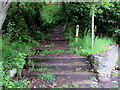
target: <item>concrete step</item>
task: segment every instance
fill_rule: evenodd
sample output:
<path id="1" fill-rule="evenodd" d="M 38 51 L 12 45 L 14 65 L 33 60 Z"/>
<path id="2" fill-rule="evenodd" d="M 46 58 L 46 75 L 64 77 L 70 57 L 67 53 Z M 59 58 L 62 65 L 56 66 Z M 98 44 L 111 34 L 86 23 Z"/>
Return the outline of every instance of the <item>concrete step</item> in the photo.
<path id="1" fill-rule="evenodd" d="M 90 65 L 83 62 L 72 62 L 74 63 L 71 62 L 69 63 L 35 63 L 27 64 L 25 67 L 26 69 L 32 67 L 34 65 L 35 68 L 41 68 L 39 67 L 43 68 L 41 67 L 45 68 L 44 67 L 49 69 L 58 70 L 78 70 L 76 69 L 85 70 L 89 70 L 91 68 Z"/>
<path id="2" fill-rule="evenodd" d="M 70 41 L 68 39 L 64 38 L 53 38 L 49 39 L 44 39 L 47 41 Z"/>
<path id="3" fill-rule="evenodd" d="M 70 81 L 79 81 L 86 80 L 90 80 L 90 77 L 96 77 L 96 74 L 91 72 L 85 71 L 75 71 L 75 72 L 71 70 L 65 71 L 50 71 L 42 72 L 36 71 L 22 70 L 25 71 L 21 74 L 24 76 L 31 77 L 39 77 L 39 76 L 44 74 L 51 73 L 53 74 L 54 78 L 59 78 L 57 77 L 66 79 L 67 82 L 67 80 Z"/>
<path id="4" fill-rule="evenodd" d="M 31 59 L 34 61 L 39 62 L 51 63 L 55 63 L 55 62 L 59 63 L 63 62 L 61 63 L 70 62 L 85 62 L 87 59 L 88 58 L 83 56 L 79 56 L 65 57 L 51 57 L 47 56 L 49 57 L 39 56 L 32 56 L 34 57 L 29 56 L 27 57 L 26 58 L 27 62 L 30 58 Z"/>
<path id="5" fill-rule="evenodd" d="M 69 70 L 67 69 L 71 70 L 75 70 L 79 68 L 79 69 L 84 70 L 90 70 L 90 66 L 86 65 L 87 66 L 82 66 L 79 65 L 75 66 L 39 66 L 40 67 L 45 67 L 49 69 L 60 70 Z M 36 68 L 39 67 L 37 66 L 33 66 Z"/>
<path id="6" fill-rule="evenodd" d="M 33 63 L 34 65 L 39 67 L 40 66 L 70 66 L 81 65 L 85 66 L 83 65 L 88 65 L 88 63 L 82 62 L 68 62 L 62 63 L 64 62 L 59 63 L 55 62 L 56 63 L 45 63 L 47 62 L 43 63 L 36 62 L 33 62 L 29 63 L 30 67 Z"/>
<path id="7" fill-rule="evenodd" d="M 49 81 L 47 80 L 41 80 L 38 75 L 45 74 L 43 73 L 36 73 L 38 74 L 37 76 L 35 72 L 25 72 L 27 73 L 22 76 L 27 78 L 28 77 L 30 79 L 32 79 L 31 85 L 32 83 L 34 84 L 35 82 L 35 85 L 33 86 L 39 87 L 40 85 L 44 85 L 50 87 L 48 86 L 52 86 L 53 82 L 57 84 L 57 87 L 62 87 L 64 85 L 68 85 L 70 89 L 71 88 L 75 88 L 71 85 L 74 84 L 78 84 L 79 88 L 90 88 L 91 83 L 93 86 L 93 84 L 97 86 L 98 85 L 97 81 L 98 83 L 98 80 L 91 80 L 90 77 L 96 77 L 96 74 L 89 72 L 84 72 L 86 71 L 82 72 L 84 71 L 80 72 L 75 72 L 69 71 L 65 72 L 65 71 L 62 73 L 57 73 L 57 71 L 54 75 L 53 73 L 54 76 L 53 79 Z M 50 72 L 45 72 L 48 73 Z"/>
<path id="8" fill-rule="evenodd" d="M 32 49 L 41 51 L 46 50 L 63 50 L 68 51 L 72 49 L 76 49 L 74 48 L 81 49 L 78 47 L 32 47 Z"/>

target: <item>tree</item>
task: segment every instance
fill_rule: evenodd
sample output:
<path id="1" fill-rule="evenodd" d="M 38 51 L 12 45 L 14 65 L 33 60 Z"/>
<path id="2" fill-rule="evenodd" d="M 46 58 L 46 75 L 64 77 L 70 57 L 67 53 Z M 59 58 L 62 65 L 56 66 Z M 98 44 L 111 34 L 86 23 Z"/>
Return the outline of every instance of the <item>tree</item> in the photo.
<path id="1" fill-rule="evenodd" d="M 113 8 L 114 5 L 113 4 L 109 2 L 106 2 L 102 3 L 104 2 L 100 2 L 98 3 L 91 3 L 87 6 L 90 6 L 92 14 L 92 27 L 91 25 L 92 28 L 91 33 L 92 31 L 91 35 L 92 33 L 91 37 L 92 41 L 91 39 L 91 46 L 93 49 L 94 43 L 94 19 L 95 13 L 98 13 L 96 12 L 101 13 L 104 11 L 99 8 L 102 6 L 107 9 L 110 10 L 111 5 Z"/>
<path id="2" fill-rule="evenodd" d="M 8 8 L 11 6 L 9 5 L 13 2 L 10 2 L 13 0 L 5 0 L 4 2 L 0 2 L 0 31 L 2 28 L 2 26 L 5 20 Z"/>

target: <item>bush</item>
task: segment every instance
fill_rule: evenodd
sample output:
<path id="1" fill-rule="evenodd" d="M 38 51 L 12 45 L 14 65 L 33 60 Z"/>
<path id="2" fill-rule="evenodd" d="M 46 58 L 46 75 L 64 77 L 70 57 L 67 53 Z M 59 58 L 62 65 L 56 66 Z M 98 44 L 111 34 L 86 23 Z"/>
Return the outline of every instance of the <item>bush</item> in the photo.
<path id="1" fill-rule="evenodd" d="M 17 70 L 17 75 L 21 76 L 21 68 L 22 70 L 26 61 L 25 60 L 25 56 L 31 54 L 29 53 L 33 53 L 33 51 L 31 51 L 31 46 L 36 45 L 36 46 L 40 44 L 38 43 L 35 41 L 34 41 L 27 43 L 19 41 L 14 42 L 10 42 L 10 39 L 8 38 L 3 38 L 2 47 L 3 45 L 2 50 L 2 58 L 3 70 L 2 74 L 3 80 L 3 86 L 7 87 L 8 88 L 21 88 L 25 87 L 23 88 L 27 87 L 27 83 L 29 82 L 20 80 L 18 81 L 19 80 L 14 80 L 14 81 L 10 78 L 9 74 L 9 70 L 14 69 L 12 68 L 16 68 Z"/>
<path id="2" fill-rule="evenodd" d="M 62 10 L 62 4 L 60 3 L 61 4 L 57 3 L 58 4 L 52 3 L 48 3 L 50 4 L 46 4 L 46 6 L 44 6 L 42 10 L 41 15 L 45 24 L 51 24 L 49 25 L 56 24 L 57 26 L 58 22 L 59 22 L 64 20 L 64 16 Z"/>

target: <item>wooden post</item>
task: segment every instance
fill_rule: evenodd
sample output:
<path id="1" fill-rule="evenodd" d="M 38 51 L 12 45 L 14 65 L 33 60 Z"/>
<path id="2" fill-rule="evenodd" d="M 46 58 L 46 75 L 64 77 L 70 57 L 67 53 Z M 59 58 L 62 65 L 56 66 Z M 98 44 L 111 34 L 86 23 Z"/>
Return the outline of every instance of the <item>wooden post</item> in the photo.
<path id="1" fill-rule="evenodd" d="M 91 46 L 93 49 L 94 43 L 94 11 L 92 7 L 92 39 Z"/>
<path id="2" fill-rule="evenodd" d="M 77 25 L 76 28 L 76 42 L 78 42 L 78 37 L 79 29 L 79 25 Z"/>

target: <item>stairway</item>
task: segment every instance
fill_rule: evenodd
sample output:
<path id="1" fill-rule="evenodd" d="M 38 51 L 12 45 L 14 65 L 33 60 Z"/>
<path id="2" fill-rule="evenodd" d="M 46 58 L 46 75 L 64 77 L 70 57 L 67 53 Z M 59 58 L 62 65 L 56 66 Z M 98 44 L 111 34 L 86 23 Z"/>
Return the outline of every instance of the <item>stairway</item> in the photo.
<path id="1" fill-rule="evenodd" d="M 55 31 L 50 35 L 52 36 L 48 38 L 53 41 L 45 41 L 41 43 L 42 47 L 33 47 L 32 49 L 36 50 L 36 52 L 38 51 L 40 52 L 31 55 L 27 57 L 26 56 L 27 62 L 25 68 L 22 73 L 24 79 L 25 78 L 29 78 L 27 79 L 31 81 L 31 86 L 29 87 L 36 88 L 54 87 L 59 87 L 80 88 L 84 88 L 97 87 L 98 85 L 96 77 L 96 74 L 92 72 L 90 72 L 91 67 L 90 66 L 89 62 L 85 56 L 74 56 L 74 53 L 66 53 L 68 52 L 59 53 L 49 54 L 42 56 L 39 53 L 40 53 L 45 50 L 61 50 L 68 51 L 72 48 L 68 46 L 69 42 L 65 40 L 65 36 L 64 38 L 61 33 L 63 28 L 64 27 L 59 27 L 61 28 L 55 29 Z M 45 80 L 40 78 L 41 75 L 48 75 L 46 74 L 51 74 L 51 79 L 52 78 L 51 80 Z M 49 45 L 53 45 L 53 47 L 49 47 Z M 50 78 L 50 76 L 48 76 L 49 78 L 46 79 L 48 79 Z"/>
<path id="2" fill-rule="evenodd" d="M 74 57 L 70 58 L 64 57 L 66 58 L 62 57 L 56 57 L 54 58 L 46 58 L 46 59 L 41 58 L 37 58 L 35 59 L 34 57 L 35 62 L 32 63 L 27 65 L 26 66 L 25 70 L 22 72 L 24 72 L 23 75 L 29 77 L 33 78 L 33 76 L 36 80 L 39 79 L 38 82 L 40 82 L 42 81 L 38 78 L 39 76 L 40 75 L 48 73 L 52 73 L 54 77 L 53 80 L 49 81 L 43 81 L 45 86 L 53 85 L 52 84 L 53 82 L 57 84 L 58 86 L 67 85 L 70 87 L 70 85 L 74 84 L 78 84 L 80 88 L 85 87 L 85 88 L 89 88 L 91 84 L 97 85 L 97 80 L 93 80 L 90 78 L 95 77 L 96 77 L 96 74 L 92 72 L 89 71 L 90 67 L 91 66 L 87 63 L 86 62 L 86 57 L 76 57 L 78 58 Z M 32 71 L 29 70 L 30 66 L 31 68 L 34 63 L 34 68 L 38 68 L 38 72 L 37 69 Z M 45 68 L 48 70 L 39 71 L 39 68 Z M 38 87 L 39 89 L 39 86 L 35 86 Z"/>

